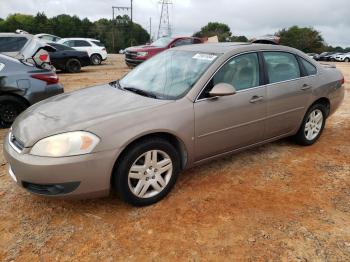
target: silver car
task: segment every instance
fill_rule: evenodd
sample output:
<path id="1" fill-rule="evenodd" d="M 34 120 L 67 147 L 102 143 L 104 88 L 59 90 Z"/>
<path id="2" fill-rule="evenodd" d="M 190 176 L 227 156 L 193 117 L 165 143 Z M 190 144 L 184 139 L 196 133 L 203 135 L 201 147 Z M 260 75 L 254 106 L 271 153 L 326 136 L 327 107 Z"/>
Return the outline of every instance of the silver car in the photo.
<path id="1" fill-rule="evenodd" d="M 300 145 L 313 145 L 321 135 L 327 119 L 340 105 L 344 97 L 344 77 L 334 66 L 322 66 L 300 51 L 287 47 L 270 45 L 222 43 L 185 46 L 171 49 L 158 55 L 144 63 L 118 81 L 57 96 L 32 106 L 17 118 L 4 143 L 4 151 L 9 164 L 9 174 L 18 185 L 33 193 L 53 197 L 99 197 L 108 195 L 111 189 L 115 189 L 122 200 L 137 206 L 153 204 L 166 196 L 174 185 L 181 170 L 198 165 L 219 157 L 289 136 L 293 136 Z"/>

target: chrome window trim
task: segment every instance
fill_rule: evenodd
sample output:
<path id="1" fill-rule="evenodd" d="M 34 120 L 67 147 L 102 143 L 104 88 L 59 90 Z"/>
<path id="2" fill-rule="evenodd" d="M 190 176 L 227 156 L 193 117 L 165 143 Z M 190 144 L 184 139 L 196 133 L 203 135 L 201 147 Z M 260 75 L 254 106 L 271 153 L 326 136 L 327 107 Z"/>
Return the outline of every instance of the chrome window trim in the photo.
<path id="1" fill-rule="evenodd" d="M 253 51 L 248 51 L 231 56 L 226 60 L 225 60 L 219 68 L 213 73 L 209 79 L 202 88 L 196 97 L 194 103 L 203 101 L 207 100 L 211 100 L 219 97 L 212 97 L 200 99 L 198 99 L 204 90 L 205 88 L 215 75 L 226 63 L 232 59 L 241 55 L 253 53 L 257 53 L 257 55 L 260 51 L 261 53 L 266 52 L 281 52 L 293 54 L 295 56 L 300 56 L 298 55 L 298 54 L 287 51 L 281 50 L 257 50 Z M 316 77 L 319 73 L 318 67 L 312 63 L 310 63 L 316 67 L 317 72 L 315 75 L 301 76 L 302 77 L 287 80 L 273 83 L 269 83 L 264 85 L 260 85 L 255 87 L 249 88 L 242 90 L 237 91 L 236 94 L 243 92 L 249 91 L 262 87 L 267 87 L 273 85 L 289 82 L 306 78 L 312 77 Z"/>

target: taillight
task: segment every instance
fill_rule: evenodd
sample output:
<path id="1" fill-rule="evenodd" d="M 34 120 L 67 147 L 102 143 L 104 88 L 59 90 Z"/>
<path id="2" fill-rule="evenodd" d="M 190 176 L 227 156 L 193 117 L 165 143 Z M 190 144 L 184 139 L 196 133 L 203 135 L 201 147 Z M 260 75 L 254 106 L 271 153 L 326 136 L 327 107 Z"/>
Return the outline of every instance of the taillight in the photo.
<path id="1" fill-rule="evenodd" d="M 43 62 L 49 62 L 50 60 L 49 59 L 49 55 L 47 54 L 41 54 L 40 56 L 39 54 L 39 59 Z"/>
<path id="2" fill-rule="evenodd" d="M 102 48 L 102 51 L 106 51 L 106 48 Z"/>
<path id="3" fill-rule="evenodd" d="M 344 76 L 343 76 L 340 82 L 342 86 L 345 82 L 345 80 Z"/>
<path id="4" fill-rule="evenodd" d="M 45 81 L 48 85 L 53 84 L 57 84 L 59 81 L 59 79 L 57 75 L 52 73 L 50 74 L 35 74 L 31 75 L 31 77 L 42 81 Z"/>

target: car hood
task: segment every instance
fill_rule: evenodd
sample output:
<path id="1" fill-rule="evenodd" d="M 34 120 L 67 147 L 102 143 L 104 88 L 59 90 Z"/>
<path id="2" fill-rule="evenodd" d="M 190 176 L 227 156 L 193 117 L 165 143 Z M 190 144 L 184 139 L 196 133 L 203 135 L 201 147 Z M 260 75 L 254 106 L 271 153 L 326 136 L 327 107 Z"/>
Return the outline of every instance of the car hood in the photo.
<path id="1" fill-rule="evenodd" d="M 166 48 L 164 47 L 158 47 L 150 45 L 139 45 L 141 46 L 136 46 L 127 48 L 126 51 L 137 52 L 143 52 L 153 50 L 151 51 L 156 50 L 163 50 Z"/>
<path id="2" fill-rule="evenodd" d="M 128 118 L 130 113 L 161 106 L 171 102 L 166 100 L 159 100 L 141 96 L 130 92 L 121 90 L 110 84 L 98 86 L 56 96 L 40 102 L 24 111 L 16 120 L 12 127 L 12 132 L 15 137 L 23 143 L 25 147 L 32 147 L 38 140 L 52 135 L 71 131 L 84 130 L 90 126 L 95 125 L 101 122 L 120 115 L 124 115 Z"/>

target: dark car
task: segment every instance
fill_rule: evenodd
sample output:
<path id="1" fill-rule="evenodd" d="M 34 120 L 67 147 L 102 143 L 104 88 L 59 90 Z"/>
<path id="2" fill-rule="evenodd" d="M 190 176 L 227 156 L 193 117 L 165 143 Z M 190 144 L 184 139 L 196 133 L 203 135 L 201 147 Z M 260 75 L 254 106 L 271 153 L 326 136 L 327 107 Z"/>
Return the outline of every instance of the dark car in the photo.
<path id="1" fill-rule="evenodd" d="M 76 73 L 80 72 L 81 68 L 82 67 L 89 66 L 91 62 L 88 53 L 84 51 L 78 51 L 68 46 L 55 43 L 51 43 L 49 44 L 57 50 L 54 52 L 50 52 L 50 56 L 52 65 L 57 69 L 65 71 L 71 73 Z"/>
<path id="2" fill-rule="evenodd" d="M 2 128 L 9 127 L 18 115 L 32 104 L 58 94 L 63 93 L 63 87 L 59 84 L 59 80 L 56 74 L 50 70 L 40 68 L 30 63 L 4 55 L 0 55 L 0 127 Z"/>
<path id="3" fill-rule="evenodd" d="M 185 45 L 198 44 L 204 43 L 202 39 L 194 37 L 162 37 L 156 41 L 151 44 L 147 45 L 130 47 L 125 50 L 125 62 L 129 67 L 133 67 L 138 65 L 157 54 L 171 48 Z"/>
<path id="4" fill-rule="evenodd" d="M 336 52 L 323 52 L 323 54 L 322 52 L 318 58 L 318 61 L 330 61 L 332 55 L 336 54 Z"/>

